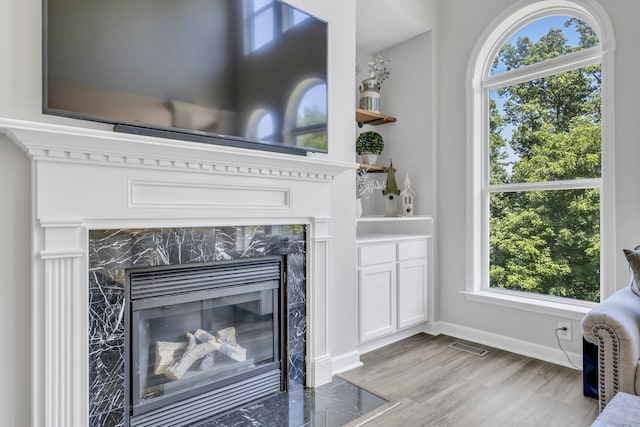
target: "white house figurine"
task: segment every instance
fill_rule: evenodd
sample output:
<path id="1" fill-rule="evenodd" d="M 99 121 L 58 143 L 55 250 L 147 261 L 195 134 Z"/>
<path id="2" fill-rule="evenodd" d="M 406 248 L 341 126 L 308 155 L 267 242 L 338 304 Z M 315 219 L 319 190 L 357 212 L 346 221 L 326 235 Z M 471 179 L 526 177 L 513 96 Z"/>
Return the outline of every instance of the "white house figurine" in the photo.
<path id="1" fill-rule="evenodd" d="M 414 206 L 413 208 L 415 191 L 411 187 L 411 182 L 408 174 L 407 173 L 404 183 L 404 187 L 400 194 L 402 202 L 402 210 L 403 216 L 413 216 L 414 212 Z"/>

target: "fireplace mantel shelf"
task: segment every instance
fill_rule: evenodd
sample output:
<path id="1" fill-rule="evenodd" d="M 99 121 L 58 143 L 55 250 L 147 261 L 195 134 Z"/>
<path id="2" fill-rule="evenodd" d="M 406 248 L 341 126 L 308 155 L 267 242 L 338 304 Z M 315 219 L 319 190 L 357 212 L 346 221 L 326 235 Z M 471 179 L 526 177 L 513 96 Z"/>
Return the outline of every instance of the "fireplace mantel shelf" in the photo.
<path id="1" fill-rule="evenodd" d="M 336 175 L 348 170 L 353 170 L 358 164 L 332 160 L 321 154 L 306 156 L 285 155 L 266 151 L 243 149 L 239 148 L 137 135 L 117 133 L 105 130 L 81 128 L 60 125 L 9 119 L 0 119 L 0 133 L 5 134 L 34 160 L 59 161 L 93 164 L 106 164 L 115 166 L 186 170 L 196 172 L 319 181 L 332 181 Z"/>

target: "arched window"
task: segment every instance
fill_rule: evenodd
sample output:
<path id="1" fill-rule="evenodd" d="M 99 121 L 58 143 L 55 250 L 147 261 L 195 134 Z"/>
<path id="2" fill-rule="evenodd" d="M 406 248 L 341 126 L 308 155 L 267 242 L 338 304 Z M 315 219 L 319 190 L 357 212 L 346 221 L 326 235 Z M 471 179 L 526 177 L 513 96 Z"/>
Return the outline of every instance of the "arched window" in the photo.
<path id="1" fill-rule="evenodd" d="M 274 129 L 274 123 L 272 115 L 268 113 L 264 113 L 261 117 L 257 124 L 256 129 L 256 139 L 261 140 L 268 140 L 273 137 Z"/>
<path id="2" fill-rule="evenodd" d="M 247 131 L 246 134 L 251 139 L 261 141 L 274 141 L 274 131 L 275 127 L 273 114 L 264 108 L 260 108 L 252 113 L 248 121 Z"/>
<path id="3" fill-rule="evenodd" d="M 470 135 L 469 140 L 473 242 L 469 255 L 470 290 L 476 293 L 498 293 L 502 296 L 533 297 L 543 300 L 598 302 L 601 296 L 605 247 L 609 248 L 605 235 L 612 235 L 612 192 L 607 192 L 613 175 L 607 145 L 612 142 L 612 132 L 604 118 L 610 119 L 612 50 L 606 51 L 613 43 L 610 25 L 602 9 L 594 2 L 553 0 L 521 3 L 505 13 L 485 35 L 476 49 L 469 68 Z"/>
<path id="4" fill-rule="evenodd" d="M 310 78 L 302 81 L 293 91 L 288 103 L 285 124 L 285 139 L 286 143 L 308 148 L 313 148 L 325 151 L 327 148 L 327 87 L 326 82 L 318 78 Z"/>

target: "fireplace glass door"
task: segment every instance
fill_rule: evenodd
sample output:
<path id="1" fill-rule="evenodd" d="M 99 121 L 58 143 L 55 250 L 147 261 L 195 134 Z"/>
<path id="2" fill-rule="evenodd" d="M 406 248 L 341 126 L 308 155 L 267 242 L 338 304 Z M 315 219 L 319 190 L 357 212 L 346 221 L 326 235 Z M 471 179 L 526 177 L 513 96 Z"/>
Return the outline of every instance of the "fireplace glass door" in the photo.
<path id="1" fill-rule="evenodd" d="M 175 286 L 175 277 L 166 278 L 167 272 L 174 274 L 172 269 L 152 278 L 153 282 L 172 283 L 169 287 L 162 285 L 164 289 L 174 288 L 180 291 L 174 293 L 154 292 L 136 300 L 138 279 L 135 275 L 130 279 L 132 291 L 130 317 L 131 332 L 130 343 L 130 399 L 133 416 L 164 407 L 200 395 L 210 390 L 226 387 L 263 373 L 281 369 L 280 362 L 280 272 L 274 270 L 272 276 L 242 278 L 242 270 L 221 273 L 217 268 L 213 275 L 206 269 L 179 273 L 181 282 L 188 283 L 186 292 L 179 286 Z M 207 282 L 204 287 L 199 281 Z"/>

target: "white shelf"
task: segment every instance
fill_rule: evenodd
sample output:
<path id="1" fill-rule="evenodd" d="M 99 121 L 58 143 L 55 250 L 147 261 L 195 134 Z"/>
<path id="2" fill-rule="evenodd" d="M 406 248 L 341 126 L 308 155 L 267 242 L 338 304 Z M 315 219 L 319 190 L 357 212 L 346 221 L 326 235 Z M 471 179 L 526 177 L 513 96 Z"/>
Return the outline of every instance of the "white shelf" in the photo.
<path id="1" fill-rule="evenodd" d="M 379 215 L 372 215 L 370 216 L 365 216 L 357 218 L 357 222 L 361 223 L 368 222 L 401 222 L 424 221 L 432 221 L 432 216 L 425 216 L 421 215 L 417 216 L 400 216 L 390 217 Z"/>
<path id="2" fill-rule="evenodd" d="M 373 232 L 371 233 L 367 233 L 357 236 L 356 241 L 357 244 L 362 244 L 378 242 L 393 242 L 411 240 L 421 238 L 429 237 L 430 235 L 426 233 L 424 234 L 417 234 L 387 233 L 382 232 L 378 233 Z"/>
<path id="3" fill-rule="evenodd" d="M 375 216 L 365 216 L 357 219 L 357 228 L 356 239 L 358 243 L 372 241 L 395 240 L 403 240 L 418 237 L 432 236 L 433 224 L 433 220 L 431 216 L 419 215 L 421 216 L 401 216 L 397 217 Z"/>

